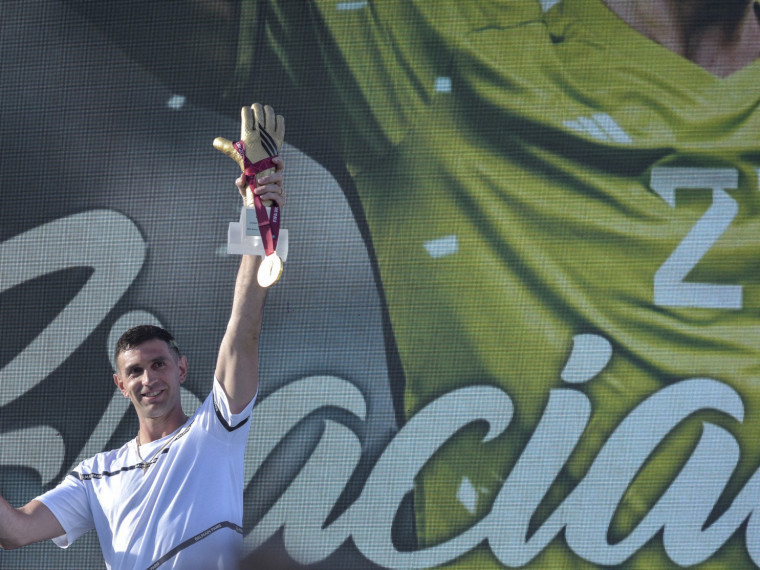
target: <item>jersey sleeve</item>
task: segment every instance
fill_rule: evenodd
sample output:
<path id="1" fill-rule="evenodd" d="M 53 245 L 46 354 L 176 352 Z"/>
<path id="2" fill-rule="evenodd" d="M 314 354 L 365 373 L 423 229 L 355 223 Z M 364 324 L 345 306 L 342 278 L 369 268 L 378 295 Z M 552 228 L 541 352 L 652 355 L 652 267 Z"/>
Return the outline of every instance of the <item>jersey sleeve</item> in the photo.
<path id="1" fill-rule="evenodd" d="M 82 481 L 73 474 L 69 474 L 60 484 L 36 498 L 50 510 L 64 529 L 66 534 L 52 539 L 55 544 L 62 548 L 66 548 L 86 532 L 95 528 L 95 524 L 86 489 Z"/>
<path id="2" fill-rule="evenodd" d="M 250 427 L 250 416 L 256 400 L 256 395 L 240 413 L 235 414 L 231 412 L 227 397 L 217 378 L 215 376 L 212 390 L 195 415 L 195 419 L 206 431 L 217 439 L 230 444 L 246 443 Z"/>

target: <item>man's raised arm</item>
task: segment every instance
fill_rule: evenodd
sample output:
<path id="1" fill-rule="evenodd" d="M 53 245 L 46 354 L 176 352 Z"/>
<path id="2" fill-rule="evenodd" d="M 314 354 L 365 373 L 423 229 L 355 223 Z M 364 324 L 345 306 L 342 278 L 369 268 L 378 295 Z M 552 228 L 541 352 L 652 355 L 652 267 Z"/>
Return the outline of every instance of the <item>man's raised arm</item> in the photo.
<path id="1" fill-rule="evenodd" d="M 267 289 L 259 285 L 257 275 L 262 260 L 257 256 L 243 255 L 237 277 L 231 314 L 219 352 L 216 369 L 216 376 L 227 396 L 232 414 L 241 412 L 256 394 L 258 381 L 258 344 Z M 241 141 L 235 143 L 219 138 L 214 141 L 214 146 L 235 160 L 245 173 L 235 182 L 247 205 L 252 205 L 253 195 L 258 196 L 265 204 L 275 202 L 281 209 L 285 202 L 282 184 L 284 163 L 277 153 L 281 147 L 284 136 L 284 119 L 280 116 L 276 116 L 271 107 L 255 104 L 249 108 L 243 108 L 241 116 Z M 264 164 L 267 169 L 258 174 L 255 166 Z"/>

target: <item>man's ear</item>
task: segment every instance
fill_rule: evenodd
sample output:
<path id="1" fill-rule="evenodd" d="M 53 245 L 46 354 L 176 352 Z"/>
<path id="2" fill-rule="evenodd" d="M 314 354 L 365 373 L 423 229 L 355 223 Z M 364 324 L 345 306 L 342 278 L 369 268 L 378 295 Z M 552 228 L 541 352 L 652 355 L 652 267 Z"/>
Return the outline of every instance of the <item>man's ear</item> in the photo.
<path id="1" fill-rule="evenodd" d="M 179 358 L 178 362 L 178 366 L 180 370 L 180 383 L 184 383 L 187 377 L 188 363 L 187 359 L 184 355 Z"/>
<path id="2" fill-rule="evenodd" d="M 129 398 L 128 394 L 125 389 L 123 383 L 119 377 L 115 372 L 113 376 L 114 381 L 117 387 L 126 398 Z"/>

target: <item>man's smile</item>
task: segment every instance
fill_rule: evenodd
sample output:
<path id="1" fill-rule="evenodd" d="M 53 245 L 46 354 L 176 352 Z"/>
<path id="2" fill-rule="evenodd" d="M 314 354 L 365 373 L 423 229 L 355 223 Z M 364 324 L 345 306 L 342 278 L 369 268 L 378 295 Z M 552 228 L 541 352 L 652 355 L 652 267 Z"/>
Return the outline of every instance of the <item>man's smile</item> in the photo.
<path id="1" fill-rule="evenodd" d="M 152 400 L 164 392 L 163 388 L 162 390 L 156 390 L 149 392 L 147 392 L 140 395 L 144 399 Z"/>

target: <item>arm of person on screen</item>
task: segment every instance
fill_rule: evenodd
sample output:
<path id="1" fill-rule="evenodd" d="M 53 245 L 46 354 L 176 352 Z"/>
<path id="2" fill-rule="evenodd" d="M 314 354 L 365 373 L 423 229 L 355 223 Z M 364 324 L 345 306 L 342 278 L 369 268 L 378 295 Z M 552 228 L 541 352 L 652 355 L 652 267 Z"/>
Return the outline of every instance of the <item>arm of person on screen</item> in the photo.
<path id="1" fill-rule="evenodd" d="M 14 508 L 0 496 L 0 549 L 9 550 L 37 542 L 57 537 L 66 533 L 63 528 L 49 509 L 41 502 L 35 499 L 24 506 L 19 508 Z"/>
<path id="2" fill-rule="evenodd" d="M 240 413 L 256 395 L 258 387 L 258 344 L 267 289 L 260 286 L 257 280 L 257 274 L 262 258 L 251 255 L 243 255 L 237 275 L 231 314 L 221 345 L 216 366 L 216 376 L 226 395 L 233 414 Z M 257 154 L 261 136 L 267 138 L 266 133 L 270 133 L 279 153 L 284 137 L 284 119 L 280 116 L 276 116 L 271 107 L 255 104 L 249 108 L 242 108 L 241 140 L 246 144 L 243 148 L 248 160 L 253 163 L 261 159 Z M 275 166 L 250 178 L 244 174 L 235 181 L 243 198 L 249 201 L 251 191 L 265 201 L 274 201 L 281 207 L 286 203 L 282 184 L 284 165 L 281 156 L 268 156 Z M 235 160 L 244 171 L 245 164 L 238 151 L 230 141 L 218 138 L 214 142 L 215 147 Z"/>

